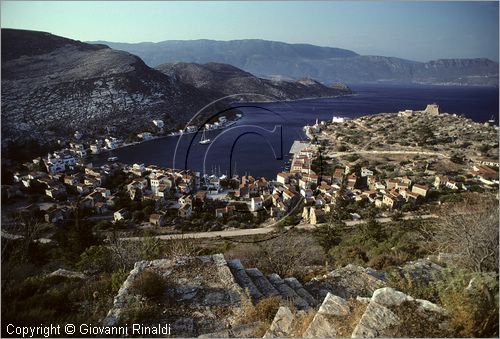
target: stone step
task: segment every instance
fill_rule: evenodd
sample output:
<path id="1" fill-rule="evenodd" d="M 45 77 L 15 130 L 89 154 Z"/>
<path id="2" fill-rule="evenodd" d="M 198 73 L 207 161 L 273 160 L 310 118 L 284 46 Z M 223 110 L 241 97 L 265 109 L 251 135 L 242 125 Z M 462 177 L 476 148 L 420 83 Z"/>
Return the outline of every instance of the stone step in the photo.
<path id="1" fill-rule="evenodd" d="M 286 278 L 284 279 L 285 283 L 293 289 L 294 289 L 297 294 L 303 299 L 312 307 L 316 306 L 318 303 L 317 301 L 303 286 L 295 277 L 289 277 L 291 278 Z"/>
<path id="2" fill-rule="evenodd" d="M 263 295 L 266 299 L 267 297 L 280 296 L 279 291 L 271 284 L 267 278 L 259 269 L 255 268 L 246 269 L 247 274 L 252 280 L 256 286 Z"/>
<path id="3" fill-rule="evenodd" d="M 294 289 L 289 286 L 278 274 L 274 273 L 270 275 L 269 274 L 268 279 L 271 283 L 278 291 L 283 299 L 292 301 L 295 307 L 300 310 L 305 310 L 311 308 L 307 301 L 304 300 L 301 296 L 296 293 Z"/>
<path id="4" fill-rule="evenodd" d="M 248 276 L 244 267 L 239 259 L 234 259 L 232 260 L 227 260 L 227 264 L 231 271 L 236 281 L 244 290 L 248 290 L 250 296 L 254 302 L 260 300 L 263 296 L 263 295 L 256 286 L 250 277 Z"/>

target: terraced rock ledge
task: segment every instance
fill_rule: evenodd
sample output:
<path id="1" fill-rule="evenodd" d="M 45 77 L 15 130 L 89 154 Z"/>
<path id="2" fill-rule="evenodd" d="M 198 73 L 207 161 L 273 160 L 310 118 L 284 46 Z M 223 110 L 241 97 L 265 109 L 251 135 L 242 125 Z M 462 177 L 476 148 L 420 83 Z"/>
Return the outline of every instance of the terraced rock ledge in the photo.
<path id="1" fill-rule="evenodd" d="M 448 336 L 447 312 L 439 306 L 428 301 L 415 299 L 403 293 L 387 287 L 383 273 L 367 268 L 351 265 L 333 271 L 321 277 L 315 278 L 303 285 L 294 277 L 283 278 L 274 273 L 266 275 L 257 268 L 245 268 L 239 259 L 226 260 L 221 253 L 212 256 L 183 257 L 137 262 L 115 297 L 113 306 L 104 320 L 106 326 L 129 324 L 138 319 L 155 324 L 170 324 L 172 337 L 254 337 L 259 336 L 270 337 L 366 337 L 411 336 L 422 333 L 431 336 Z M 260 322 L 249 322 L 245 318 L 248 304 L 257 304 L 270 298 L 280 299 L 280 306 L 271 325 Z M 410 264 L 409 269 L 414 270 L 431 267 L 437 268 L 424 261 Z M 147 274 L 150 280 L 144 279 Z"/>

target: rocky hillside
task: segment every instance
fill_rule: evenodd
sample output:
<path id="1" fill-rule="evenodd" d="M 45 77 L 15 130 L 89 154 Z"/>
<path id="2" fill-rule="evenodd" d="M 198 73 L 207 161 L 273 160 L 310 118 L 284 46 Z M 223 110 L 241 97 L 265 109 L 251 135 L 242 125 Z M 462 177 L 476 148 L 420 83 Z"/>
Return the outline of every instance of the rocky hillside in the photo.
<path id="1" fill-rule="evenodd" d="M 130 323 L 132 319 L 153 326 L 157 324 L 170 324 L 172 337 L 260 337 L 265 333 L 264 338 L 281 337 L 437 337 L 452 335 L 447 311 L 440 306 L 426 300 L 417 299 L 387 286 L 386 273 L 351 265 L 335 270 L 324 276 L 315 278 L 303 286 L 298 280 L 292 277 L 283 279 L 277 274 L 264 275 L 258 268 L 245 268 L 238 259 L 227 260 L 220 254 L 210 256 L 186 257 L 137 262 L 115 297 L 113 306 L 104 320 L 104 325 L 109 326 Z M 400 272 L 414 277 L 415 281 L 424 281 L 442 270 L 440 266 L 422 260 L 407 264 Z M 261 305 L 281 300 L 280 305 L 273 320 L 269 325 L 251 318 Z M 144 313 L 140 310 L 148 308 L 154 299 L 154 312 Z M 271 312 L 270 308 L 263 307 L 261 311 Z M 142 313 L 147 319 L 138 318 Z"/>
<path id="2" fill-rule="evenodd" d="M 261 40 L 237 40 L 229 41 L 195 40 L 193 41 L 166 41 L 155 43 L 128 44 L 124 43 L 104 42 L 113 48 L 128 51 L 141 57 L 149 65 L 153 67 L 164 63 L 183 62 L 205 63 L 214 62 L 230 64 L 260 77 L 298 79 L 305 77 L 311 77 L 325 83 L 344 82 L 349 84 L 360 83 L 400 83 L 475 85 L 498 85 L 499 66 L 497 62 L 482 58 L 472 59 L 449 59 L 420 62 L 385 56 L 363 56 L 348 50 L 302 44 L 290 44 Z"/>
<path id="3" fill-rule="evenodd" d="M 40 142 L 53 142 L 58 139 L 66 140 L 77 130 L 89 139 L 105 135 L 107 127 L 113 127 L 115 136 L 124 137 L 150 127 L 152 119 L 163 119 L 168 127 L 176 127 L 191 118 L 200 108 L 229 93 L 254 92 L 278 99 L 294 99 L 307 97 L 328 96 L 349 93 L 345 88 L 330 88 L 313 81 L 303 83 L 273 82 L 256 78 L 238 69 L 225 65 L 177 65 L 160 67 L 161 71 L 150 68 L 138 57 L 127 52 L 112 49 L 105 45 L 93 45 L 37 31 L 2 29 L 2 140 L 4 146 L 10 142 L 19 142 L 31 139 Z M 219 105 L 228 105 L 227 101 Z"/>
<path id="4" fill-rule="evenodd" d="M 211 90 L 219 92 L 223 95 L 227 95 L 243 93 L 253 93 L 272 97 L 267 100 L 286 100 L 313 97 L 329 97 L 353 93 L 347 86 L 340 84 L 328 87 L 312 79 L 305 79 L 297 81 L 275 81 L 259 78 L 249 73 L 230 65 L 217 63 L 208 63 L 203 65 L 194 63 L 174 63 L 172 64 L 164 64 L 156 67 L 156 69 L 173 78 L 182 82 L 200 89 Z"/>
<path id="5" fill-rule="evenodd" d="M 104 126 L 115 126 L 121 136 L 134 131 L 151 122 L 152 118 L 161 118 L 167 122 L 172 122 L 174 116 L 181 121 L 197 110 L 211 98 L 210 94 L 171 78 L 145 65 L 141 59 L 126 52 L 114 50 L 104 45 L 91 45 L 41 32 L 3 29 L 2 37 L 2 140 L 19 139 L 29 137 L 42 140 L 67 136 L 78 130 L 85 134 L 102 135 Z"/>

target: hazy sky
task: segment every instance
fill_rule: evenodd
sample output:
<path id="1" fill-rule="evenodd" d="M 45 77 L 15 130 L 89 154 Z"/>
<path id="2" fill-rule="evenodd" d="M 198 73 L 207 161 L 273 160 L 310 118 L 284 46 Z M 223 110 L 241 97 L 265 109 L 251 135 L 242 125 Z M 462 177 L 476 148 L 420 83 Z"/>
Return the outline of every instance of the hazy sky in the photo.
<path id="1" fill-rule="evenodd" d="M 498 62 L 499 38 L 499 13 L 498 2 L 337 2 L 333 1 L 301 2 L 125 2 L 1 1 L 1 24 L 3 28 L 18 28 L 47 31 L 58 35 L 83 41 L 100 40 L 123 42 L 159 41 L 173 39 L 210 39 L 225 40 L 255 38 L 296 43 L 306 43 L 350 49 L 362 54 L 393 56 L 422 61 L 440 58 L 454 58 L 487 57 Z"/>

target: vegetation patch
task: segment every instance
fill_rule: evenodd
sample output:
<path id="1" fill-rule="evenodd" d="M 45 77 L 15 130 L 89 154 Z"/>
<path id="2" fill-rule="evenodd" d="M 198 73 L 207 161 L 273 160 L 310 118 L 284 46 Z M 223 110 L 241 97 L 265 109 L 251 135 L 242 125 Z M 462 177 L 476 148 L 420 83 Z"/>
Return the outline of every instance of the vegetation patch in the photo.
<path id="1" fill-rule="evenodd" d="M 133 292 L 149 299 L 161 297 L 164 293 L 166 288 L 166 281 L 162 276 L 155 272 L 151 270 L 146 270 L 140 273 L 139 273 L 132 283 L 130 287 Z"/>

